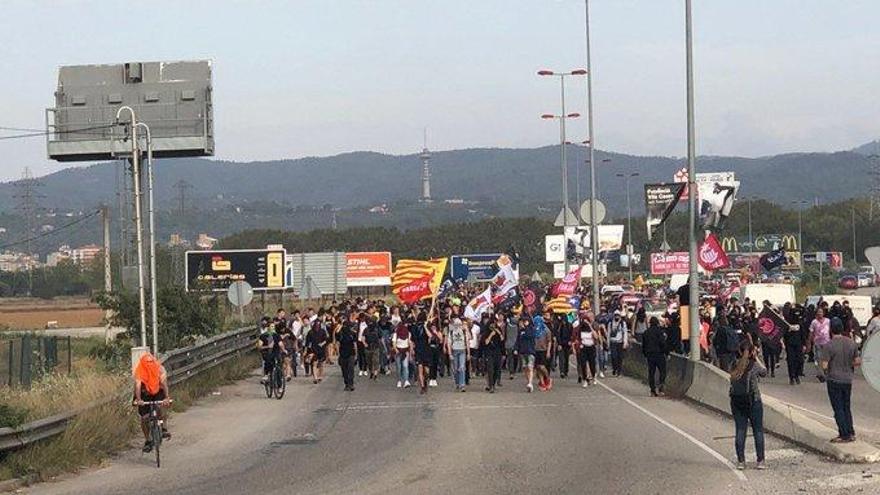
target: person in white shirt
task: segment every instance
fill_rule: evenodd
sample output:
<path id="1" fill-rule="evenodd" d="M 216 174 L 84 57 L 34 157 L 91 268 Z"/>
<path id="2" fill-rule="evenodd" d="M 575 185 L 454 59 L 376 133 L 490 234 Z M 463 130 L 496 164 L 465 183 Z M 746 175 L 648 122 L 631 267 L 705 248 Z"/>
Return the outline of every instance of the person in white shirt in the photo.
<path id="1" fill-rule="evenodd" d="M 626 318 L 624 318 L 620 311 L 615 311 L 612 322 L 609 325 L 609 340 L 610 346 L 613 376 L 620 376 L 622 372 L 622 366 L 624 349 L 628 348 L 628 334 L 629 330 Z"/>

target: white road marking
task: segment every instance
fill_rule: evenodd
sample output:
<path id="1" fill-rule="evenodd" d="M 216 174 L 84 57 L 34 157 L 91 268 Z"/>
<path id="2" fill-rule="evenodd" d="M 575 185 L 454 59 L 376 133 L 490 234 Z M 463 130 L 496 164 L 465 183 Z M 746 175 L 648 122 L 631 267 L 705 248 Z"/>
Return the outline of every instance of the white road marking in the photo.
<path id="1" fill-rule="evenodd" d="M 880 480 L 880 472 L 876 475 L 869 471 L 865 472 L 853 472 L 822 478 L 818 478 L 807 480 L 810 485 L 824 489 L 833 490 L 848 489 L 861 486 L 877 484 Z"/>
<path id="2" fill-rule="evenodd" d="M 421 408 L 428 405 L 436 410 L 469 410 L 492 409 L 515 409 L 538 408 L 549 408 L 565 406 L 569 404 L 547 403 L 523 404 L 459 404 L 443 403 L 421 402 L 398 402 L 394 403 L 352 404 L 339 404 L 333 409 L 336 411 L 354 412 L 363 411 L 397 409 L 410 409 Z"/>
<path id="3" fill-rule="evenodd" d="M 740 471 L 728 459 L 688 433 L 684 431 L 629 399 L 602 382 L 598 382 L 599 385 L 619 398 L 653 419 L 682 436 L 701 449 L 729 468 L 732 472 L 740 481 L 747 482 L 747 477 Z"/>

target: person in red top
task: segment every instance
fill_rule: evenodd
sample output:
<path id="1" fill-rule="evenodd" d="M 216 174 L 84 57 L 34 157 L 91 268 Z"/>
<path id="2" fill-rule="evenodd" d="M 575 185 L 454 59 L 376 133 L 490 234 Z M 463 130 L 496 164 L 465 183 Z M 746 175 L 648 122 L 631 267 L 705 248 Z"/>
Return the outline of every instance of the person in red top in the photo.
<path id="1" fill-rule="evenodd" d="M 143 447 L 143 452 L 147 453 L 153 450 L 153 444 L 150 437 L 149 424 L 150 407 L 143 403 L 154 401 L 162 401 L 162 407 L 166 407 L 170 404 L 171 400 L 166 371 L 157 358 L 147 351 L 139 360 L 134 372 L 134 405 L 138 406 L 138 412 L 141 418 L 141 426 L 145 439 L 145 443 Z M 166 427 L 164 412 L 159 408 L 159 415 L 163 422 L 162 431 L 162 437 L 167 439 L 171 437 Z"/>

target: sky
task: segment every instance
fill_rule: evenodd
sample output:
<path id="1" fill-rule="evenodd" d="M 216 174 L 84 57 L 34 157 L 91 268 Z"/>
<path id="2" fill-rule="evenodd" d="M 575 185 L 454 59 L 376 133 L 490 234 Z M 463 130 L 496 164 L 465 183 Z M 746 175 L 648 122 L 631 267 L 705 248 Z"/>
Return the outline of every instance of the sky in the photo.
<path id="1" fill-rule="evenodd" d="M 535 75 L 538 69 L 567 70 L 585 67 L 584 2 L 580 0 L 431 0 L 151 1 L 143 4 L 123 1 L 4 0 L 0 27 L 0 127 L 43 128 L 61 65 L 207 58 L 213 60 L 216 159 L 243 161 L 322 156 L 362 150 L 404 155 L 421 150 L 424 127 L 432 150 L 484 147 L 536 147 L 559 142 L 559 126 L 538 117 L 561 111 L 558 80 Z M 876 0 L 706 0 L 693 2 L 697 149 L 699 154 L 757 156 L 797 151 L 837 151 L 880 138 L 880 29 L 880 3 Z M 634 154 L 682 156 L 686 155 L 684 0 L 591 0 L 595 138 L 597 148 Z M 48 161 L 43 138 L 0 140 L 0 180 L 18 179 L 27 165 L 38 177 L 71 165 Z M 567 112 L 587 113 L 585 79 L 571 78 L 566 87 Z M 586 118 L 569 122 L 568 140 L 578 142 L 586 139 Z"/>

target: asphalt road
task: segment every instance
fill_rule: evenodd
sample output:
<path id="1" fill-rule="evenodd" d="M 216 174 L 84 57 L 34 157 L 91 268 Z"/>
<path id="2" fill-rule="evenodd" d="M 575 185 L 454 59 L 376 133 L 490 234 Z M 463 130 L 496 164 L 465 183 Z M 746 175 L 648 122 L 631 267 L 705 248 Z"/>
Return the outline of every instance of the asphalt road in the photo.
<path id="1" fill-rule="evenodd" d="M 359 378 L 355 393 L 344 392 L 336 368 L 327 381 L 317 386 L 301 379 L 294 381 L 283 401 L 266 399 L 255 375 L 235 385 L 225 387 L 170 422 L 175 437 L 163 445 L 163 468 L 155 469 L 152 456 L 133 449 L 97 468 L 25 489 L 30 494 L 184 494 L 463 493 L 631 493 L 635 494 L 820 493 L 880 493 L 880 473 L 863 472 L 864 467 L 833 463 L 774 438 L 767 438 L 769 470 L 737 472 L 733 468 L 733 425 L 729 419 L 677 400 L 650 398 L 644 385 L 627 378 L 609 378 L 585 390 L 571 380 L 558 383 L 551 392 L 526 394 L 521 381 L 504 380 L 502 391 L 491 396 L 475 385 L 466 394 L 455 393 L 448 377 L 423 397 L 414 389 L 396 390 L 393 377 L 381 377 L 376 383 Z"/>

